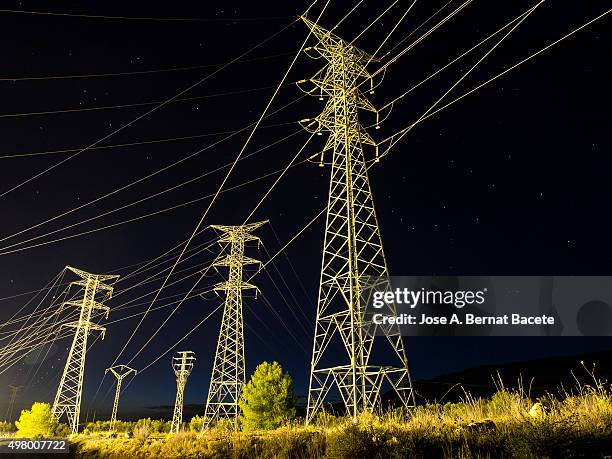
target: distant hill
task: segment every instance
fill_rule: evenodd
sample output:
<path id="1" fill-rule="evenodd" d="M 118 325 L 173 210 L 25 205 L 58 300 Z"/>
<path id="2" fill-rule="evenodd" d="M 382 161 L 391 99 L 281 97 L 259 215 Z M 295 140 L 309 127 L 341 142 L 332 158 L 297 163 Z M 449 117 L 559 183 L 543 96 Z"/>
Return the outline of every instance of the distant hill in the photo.
<path id="1" fill-rule="evenodd" d="M 600 352 L 574 356 L 555 357 L 503 364 L 483 365 L 425 380 L 413 381 L 417 404 L 439 401 L 444 402 L 457 402 L 464 396 L 464 389 L 475 396 L 489 397 L 497 390 L 495 382 L 501 380 L 506 388 L 518 388 L 521 380 L 524 390 L 535 398 L 548 392 L 555 393 L 562 387 L 569 391 L 576 386 L 576 377 L 582 384 L 592 384 L 592 378 L 585 369 L 592 370 L 594 365 L 596 378 L 612 381 L 612 351 Z M 136 412 L 125 413 L 124 419 L 133 420 L 145 417 L 171 419 L 174 407 L 170 405 L 148 406 Z M 204 403 L 200 404 L 184 405 L 184 419 L 188 420 L 195 415 L 203 415 Z M 383 397 L 383 403 L 387 405 L 396 403 L 395 393 L 386 393 Z M 298 415 L 305 415 L 305 397 L 299 397 Z M 334 404 L 333 408 L 335 412 L 342 412 L 341 404 Z"/>
<path id="2" fill-rule="evenodd" d="M 456 401 L 463 396 L 463 388 L 476 396 L 490 396 L 497 390 L 495 382 L 501 380 L 506 388 L 518 388 L 521 380 L 524 391 L 535 397 L 548 393 L 556 393 L 562 387 L 568 390 L 574 389 L 577 383 L 576 379 L 585 384 L 593 384 L 593 379 L 588 372 L 593 372 L 598 379 L 612 381 L 612 351 L 600 352 L 574 356 L 553 357 L 498 365 L 486 365 L 474 367 L 458 372 L 444 375 L 428 380 L 415 381 L 414 386 L 417 397 L 417 404 L 426 401 Z"/>

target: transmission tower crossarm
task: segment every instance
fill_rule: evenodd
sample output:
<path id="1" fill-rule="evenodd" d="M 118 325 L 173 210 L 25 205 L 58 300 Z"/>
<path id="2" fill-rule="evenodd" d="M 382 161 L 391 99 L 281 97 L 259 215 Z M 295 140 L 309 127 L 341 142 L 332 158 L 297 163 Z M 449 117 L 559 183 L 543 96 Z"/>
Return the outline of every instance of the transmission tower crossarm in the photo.
<path id="1" fill-rule="evenodd" d="M 104 311 L 107 315 L 110 310 L 110 308 L 99 302 L 92 300 L 91 303 L 91 308 L 95 310 L 100 310 Z M 66 305 L 78 307 L 81 307 L 82 305 L 83 300 L 72 300 L 70 301 L 66 301 L 61 304 Z"/>
<path id="2" fill-rule="evenodd" d="M 79 276 L 84 279 L 86 279 L 93 275 L 84 271 L 70 266 L 66 266 L 66 268 Z M 117 279 L 121 276 L 117 275 L 111 275 L 99 274 L 95 275 L 100 282 L 103 282 Z M 113 288 L 107 285 L 103 285 L 99 288 L 108 290 Z M 84 281 L 75 281 L 77 284 Z"/>
<path id="3" fill-rule="evenodd" d="M 102 339 L 104 339 L 105 338 L 106 328 L 102 326 L 93 323 L 89 323 L 86 328 L 90 331 L 100 331 L 101 333 Z M 61 326 L 64 327 L 73 328 L 78 329 L 84 325 L 81 321 L 73 321 L 75 322 L 62 323 Z"/>
<path id="4" fill-rule="evenodd" d="M 238 261 L 242 263 L 242 265 L 254 264 L 261 264 L 261 261 L 245 256 L 241 256 L 238 260 L 230 254 L 224 257 L 213 263 L 214 266 L 230 266 Z M 256 239 L 250 239 L 253 240 L 258 240 Z"/>

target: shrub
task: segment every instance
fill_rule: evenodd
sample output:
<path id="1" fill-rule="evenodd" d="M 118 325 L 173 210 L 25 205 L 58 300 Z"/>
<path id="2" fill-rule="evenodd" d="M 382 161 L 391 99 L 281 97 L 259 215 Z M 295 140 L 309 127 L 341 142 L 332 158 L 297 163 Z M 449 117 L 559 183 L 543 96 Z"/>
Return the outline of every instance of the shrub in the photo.
<path id="1" fill-rule="evenodd" d="M 63 423 L 58 423 L 53 433 L 54 438 L 55 437 L 64 438 L 68 437 L 71 433 L 71 429 L 70 428 L 67 424 Z"/>
<path id="2" fill-rule="evenodd" d="M 0 421 L 0 434 L 9 434 L 14 432 L 15 428 L 13 424 L 9 421 Z"/>
<path id="3" fill-rule="evenodd" d="M 194 432 L 200 432 L 202 431 L 204 418 L 201 416 L 197 415 L 193 417 L 192 418 L 189 423 L 189 431 Z"/>
<path id="4" fill-rule="evenodd" d="M 84 433 L 96 433 L 109 432 L 111 429 L 110 422 L 109 420 L 99 421 L 91 422 L 87 423 L 83 432 Z M 114 427 L 115 432 L 120 433 L 125 433 L 132 432 L 135 425 L 135 423 L 126 421 L 117 420 Z"/>
<path id="5" fill-rule="evenodd" d="M 321 409 L 314 418 L 313 423 L 314 427 L 325 428 L 331 428 L 339 425 L 344 422 L 344 418 L 336 416 L 328 412 L 323 409 Z"/>
<path id="6" fill-rule="evenodd" d="M 153 432 L 151 428 L 150 424 L 146 424 L 144 423 L 139 425 L 138 425 L 134 428 L 133 435 L 135 440 L 140 443 L 144 443 L 149 437 L 152 433 Z"/>
<path id="7" fill-rule="evenodd" d="M 271 363 L 263 362 L 256 369 L 250 381 L 244 386 L 242 396 L 239 403 L 244 415 L 243 424 L 243 430 L 270 429 L 277 428 L 284 422 L 291 419 L 295 416 L 295 398 L 292 380 L 288 374 L 284 373 L 280 365 L 276 362 Z"/>
<path id="8" fill-rule="evenodd" d="M 35 402 L 32 406 L 30 410 L 23 410 L 18 421 L 16 421 L 17 432 L 17 436 L 26 438 L 43 437 L 50 437 L 55 435 L 60 426 L 58 421 L 53 415 L 51 404 Z"/>
<path id="9" fill-rule="evenodd" d="M 408 410 L 396 410 L 380 416 L 368 411 L 363 412 L 354 420 L 345 416 L 333 417 L 321 414 L 308 428 L 291 422 L 273 431 L 246 433 L 222 431 L 223 422 L 204 433 L 199 433 L 202 418 L 196 417 L 191 424 L 199 432 L 186 432 L 161 438 L 149 437 L 153 421 L 149 419 L 139 421 L 139 428 L 145 430 L 145 435 L 138 434 L 138 439 L 76 437 L 76 457 L 125 459 L 132 458 L 151 459 L 161 457 L 169 459 L 190 458 L 261 458 L 268 457 L 293 459 L 334 457 L 338 459 L 369 458 L 387 458 L 391 459 L 452 457 L 471 458 L 483 457 L 524 458 L 551 457 L 612 457 L 612 393 L 609 384 L 582 386 L 577 394 L 562 394 L 558 397 L 548 396 L 538 399 L 547 414 L 540 416 L 530 416 L 528 412 L 533 403 L 522 391 L 512 391 L 502 388 L 490 398 L 478 398 L 466 393 L 464 402 L 442 405 L 433 403 Z"/>
<path id="10" fill-rule="evenodd" d="M 137 421 L 133 428 L 134 433 L 138 428 L 145 426 L 149 428 L 152 433 L 169 433 L 170 429 L 171 423 L 170 421 L 165 421 L 162 419 L 158 419 L 144 418 Z"/>

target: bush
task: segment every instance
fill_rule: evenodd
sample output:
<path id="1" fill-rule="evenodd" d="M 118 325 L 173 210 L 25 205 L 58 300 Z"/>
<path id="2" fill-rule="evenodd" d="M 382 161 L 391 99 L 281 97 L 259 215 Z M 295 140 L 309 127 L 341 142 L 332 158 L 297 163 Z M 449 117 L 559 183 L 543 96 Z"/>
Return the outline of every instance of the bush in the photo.
<path id="1" fill-rule="evenodd" d="M 171 421 L 164 421 L 163 419 L 159 419 L 143 418 L 136 422 L 133 429 L 135 435 L 136 430 L 144 426 L 148 428 L 151 433 L 170 433 Z"/>
<path id="2" fill-rule="evenodd" d="M 26 438 L 45 437 L 50 437 L 55 436 L 60 427 L 59 423 L 53 415 L 51 404 L 35 402 L 30 410 L 23 410 L 18 421 L 16 421 L 17 432 L 17 436 Z"/>
<path id="3" fill-rule="evenodd" d="M 0 434 L 9 434 L 15 432 L 15 429 L 14 424 L 8 421 L 0 421 Z"/>
<path id="4" fill-rule="evenodd" d="M 189 431 L 192 432 L 200 432 L 202 431 L 204 418 L 202 416 L 196 415 L 190 420 L 189 425 Z"/>
<path id="5" fill-rule="evenodd" d="M 143 424 L 145 423 L 138 425 L 134 428 L 133 435 L 135 440 L 140 443 L 144 443 L 149 437 L 152 433 L 153 432 L 151 428 L 150 424 Z"/>
<path id="6" fill-rule="evenodd" d="M 243 412 L 243 429 L 247 431 L 259 429 L 273 429 L 278 427 L 295 416 L 295 398 L 292 380 L 288 374 L 284 373 L 281 367 L 277 362 L 269 363 L 264 361 L 256 369 L 250 381 L 244 386 L 242 395 L 239 404 Z"/>
<path id="7" fill-rule="evenodd" d="M 344 418 L 336 416 L 328 412 L 323 409 L 321 409 L 317 414 L 314 419 L 312 424 L 316 427 L 327 429 L 325 428 L 331 428 L 339 425 L 344 422 Z"/>
<path id="8" fill-rule="evenodd" d="M 134 439 L 138 442 L 143 443 L 153 434 L 169 433 L 170 431 L 171 422 L 160 419 L 143 418 L 137 421 L 133 426 L 132 433 Z"/>
<path id="9" fill-rule="evenodd" d="M 98 433 L 109 432 L 111 429 L 110 420 L 103 421 L 99 421 L 91 422 L 87 423 L 83 432 L 93 434 Z M 115 432 L 120 433 L 131 433 L 134 428 L 136 423 L 134 422 L 123 421 L 117 420 L 115 424 Z"/>
<path id="10" fill-rule="evenodd" d="M 502 389 L 489 399 L 473 397 L 467 393 L 463 402 L 443 405 L 433 403 L 404 411 L 387 412 L 383 417 L 367 411 L 360 414 L 356 420 L 322 414 L 306 427 L 294 423 L 271 431 L 247 433 L 229 431 L 220 433 L 221 425 L 199 434 L 200 417 L 190 422 L 199 432 L 186 432 L 161 438 L 149 437 L 153 423 L 150 419 L 139 421 L 139 429 L 145 430 L 144 435 L 138 434 L 138 439 L 76 437 L 76 457 L 153 459 L 161 457 L 169 459 L 194 458 L 314 458 L 418 458 L 459 457 L 464 458 L 497 457 L 505 458 L 572 457 L 612 457 L 612 391 L 609 384 L 592 386 L 582 386 L 577 394 L 563 394 L 558 397 L 548 396 L 538 400 L 544 408 L 543 414 L 535 416 L 528 414 L 533 401 L 520 391 L 515 392 Z"/>

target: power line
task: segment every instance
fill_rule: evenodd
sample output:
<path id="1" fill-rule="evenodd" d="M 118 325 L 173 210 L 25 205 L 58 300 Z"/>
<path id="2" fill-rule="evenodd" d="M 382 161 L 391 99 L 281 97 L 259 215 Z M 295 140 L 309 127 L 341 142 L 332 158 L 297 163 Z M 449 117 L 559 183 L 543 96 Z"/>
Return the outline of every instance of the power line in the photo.
<path id="1" fill-rule="evenodd" d="M 233 131 L 229 135 L 190 154 L 180 159 L 153 172 L 139 178 L 110 192 L 96 198 L 50 218 L 9 235 L 0 238 L 0 242 L 7 240 L 36 228 L 65 216 L 118 193 L 174 167 L 224 142 L 245 131 L 255 124 L 252 123 L 239 130 Z M 271 113 L 270 116 L 278 113 L 301 99 L 301 97 L 287 104 Z"/>
<path id="2" fill-rule="evenodd" d="M 386 53 L 381 57 L 386 57 L 409 38 L 412 36 L 427 24 L 450 5 L 454 0 L 449 0 L 424 21 L 415 28 L 409 33 Z"/>
<path id="3" fill-rule="evenodd" d="M 296 165 L 295 162 L 304 150 L 313 136 L 310 136 L 285 168 L 281 170 L 279 175 L 273 184 L 269 188 L 267 192 L 263 196 L 253 210 L 246 219 L 244 224 L 253 215 L 255 211 L 266 198 L 272 190 L 284 175 L 288 169 Z M 146 346 L 167 322 L 181 305 L 183 303 L 179 303 L 175 309 L 170 314 L 138 352 L 128 361 L 128 365 L 143 351 Z M 203 271 L 202 275 L 196 282 L 192 288 L 195 288 L 202 278 L 208 271 L 210 267 Z M 185 299 L 191 294 L 191 290 L 186 294 Z M 209 266 L 214 266 L 215 261 Z"/>
<path id="4" fill-rule="evenodd" d="M 441 96 L 425 111 L 417 121 L 417 123 L 422 120 L 424 116 L 428 114 L 455 88 L 475 69 L 517 28 L 546 0 L 541 0 L 533 6 L 512 26 L 508 32 L 507 32 L 473 65 Z"/>
<path id="5" fill-rule="evenodd" d="M 572 36 L 578 32 L 609 14 L 612 9 L 611 8 L 599 15 L 578 27 L 525 58 L 482 83 L 478 85 L 437 109 L 429 113 L 421 119 L 414 122 L 390 136 L 384 139 L 381 143 L 391 140 L 396 136 L 401 135 L 397 139 L 392 141 L 381 157 L 387 155 L 391 148 L 394 146 L 417 124 L 427 119 L 444 110 L 455 103 L 480 89 L 528 61 L 556 45 L 562 41 Z"/>
<path id="6" fill-rule="evenodd" d="M 172 268 L 153 299 L 149 308 L 153 305 L 180 260 L 187 249 L 190 243 L 196 235 L 221 191 L 250 142 L 259 126 L 266 115 L 280 89 L 284 83 L 297 60 L 311 34 L 310 30 L 301 46 L 278 84 L 275 90 L 258 119 L 231 166 L 212 199 L 198 221 L 193 231 L 185 243 Z M 114 364 L 124 351 L 142 323 L 146 316 L 146 312 L 115 359 Z M 318 17 L 323 14 L 330 0 L 328 0 Z"/>
<path id="7" fill-rule="evenodd" d="M 359 33 L 351 42 L 352 43 L 353 43 L 357 40 L 365 33 L 377 22 L 389 11 L 400 1 L 398 0 L 394 0 L 391 4 L 362 30 Z"/>
<path id="8" fill-rule="evenodd" d="M 102 213 L 96 214 L 95 216 L 79 221 L 31 238 L 8 245 L 0 248 L 0 252 L 43 238 L 98 219 L 131 207 L 188 185 L 204 178 L 231 166 L 231 162 L 223 165 L 173 186 L 130 202 L 121 206 Z M 295 136 L 303 131 L 299 129 L 298 130 L 257 150 L 241 158 L 244 160 Z"/>
<path id="9" fill-rule="evenodd" d="M 201 321 L 197 324 L 186 334 L 173 345 L 165 352 L 147 365 L 141 370 L 141 374 L 145 370 L 149 368 L 183 341 L 194 332 L 216 312 L 224 305 L 220 304 Z M 262 265 L 262 269 L 265 269 L 268 264 L 271 263 L 274 258 L 283 251 L 291 244 L 325 212 L 325 208 L 307 223 L 286 243 L 270 258 Z M 246 281 L 248 282 L 256 275 L 253 275 Z"/>
<path id="10" fill-rule="evenodd" d="M 187 66 L 170 67 L 166 68 L 144 70 L 117 72 L 108 72 L 85 74 L 55 75 L 31 76 L 5 77 L 0 78 L 0 81 L 16 82 L 19 81 L 54 80 L 92 78 L 126 76 L 163 73 L 182 71 L 187 71 L 219 67 L 225 65 L 224 63 L 214 63 L 212 64 L 206 64 Z M 286 53 L 281 53 L 255 58 L 237 60 L 233 63 L 247 63 L 256 62 L 274 59 L 292 54 L 291 51 Z"/>
<path id="11" fill-rule="evenodd" d="M 153 274 L 136 284 L 123 290 L 113 297 L 116 299 L 119 296 L 133 289 L 148 283 L 154 282 L 161 279 L 160 277 L 155 277 L 170 269 L 169 266 Z M 210 247 L 217 241 L 208 242 L 197 246 L 197 249 L 194 248 L 193 252 L 190 256 L 183 259 L 182 262 L 184 262 L 198 255 L 204 251 L 210 251 Z M 183 269 L 175 272 L 180 273 L 193 268 L 193 267 Z M 164 262 L 159 264 L 166 263 Z"/>
<path id="12" fill-rule="evenodd" d="M 88 112 L 120 109 L 127 108 L 136 108 L 145 106 L 156 105 L 163 103 L 163 101 L 159 101 L 144 102 L 138 103 L 120 104 L 92 107 L 83 107 L 54 110 L 27 112 L 0 114 L 0 118 L 11 118 L 37 116 Z M 188 102 L 218 97 L 238 95 L 269 89 L 274 86 L 266 86 L 256 88 L 222 92 L 213 94 L 173 99 L 172 103 L 181 102 Z M 289 82 L 286 86 L 290 84 Z"/>
<path id="13" fill-rule="evenodd" d="M 157 257 L 110 270 L 107 272 L 116 272 L 137 266 L 145 267 L 151 263 L 158 260 L 168 254 L 167 252 Z M 0 297 L 0 301 L 3 301 L 27 295 L 40 293 L 40 292 L 48 290 L 51 283 L 50 281 L 46 286 L 40 289 L 20 293 L 4 297 Z M 142 268 L 139 268 L 120 278 L 116 283 L 119 283 L 139 273 Z M 0 329 L 7 325 L 12 323 L 13 316 L 6 322 L 0 324 Z M 164 261 L 152 265 L 141 271 L 144 272 L 154 267 L 164 263 Z M 207 243 L 194 247 L 192 250 L 197 250 Z M 70 282 L 63 283 L 60 283 L 59 286 L 65 286 L 70 284 Z M 120 291 L 113 297 L 115 298 L 123 293 L 125 291 Z M 19 313 L 23 307 L 15 314 L 15 315 Z M 23 315 L 22 318 L 16 321 L 22 321 Z M 59 274 L 53 278 L 59 276 Z"/>
<path id="14" fill-rule="evenodd" d="M 191 140 L 201 138 L 232 134 L 237 134 L 245 130 L 249 127 L 247 126 L 238 130 L 221 131 L 185 136 L 140 141 L 135 142 L 97 146 L 90 149 L 91 150 L 98 150 L 120 148 L 145 145 L 164 143 L 187 140 Z M 26 152 L 0 156 L 0 159 L 6 159 L 47 155 L 69 153 L 78 151 L 82 148 L 72 148 L 70 149 L 64 149 L 35 152 Z M 270 124 L 260 127 L 260 129 L 265 129 L 290 125 L 296 123 L 292 122 L 285 122 L 281 123 Z"/>
<path id="15" fill-rule="evenodd" d="M 26 307 L 37 297 L 39 293 L 45 290 L 53 288 L 53 287 L 57 282 L 61 282 L 61 278 L 65 272 L 65 267 L 55 276 L 49 281 L 43 289 L 36 291 L 27 293 L 37 293 L 29 300 L 17 311 L 8 319 L 10 321 Z M 6 323 L 0 323 L 0 331 L 4 327 Z M 1 299 L 6 299 L 5 297 Z"/>
<path id="16" fill-rule="evenodd" d="M 179 18 L 153 17 L 113 16 L 115 15 L 96 15 L 80 13 L 69 13 L 46 11 L 7 9 L 0 9 L 0 13 L 46 16 L 80 18 L 95 19 L 118 20 L 143 21 L 168 22 L 243 22 L 266 21 L 282 20 L 291 19 L 291 16 L 250 17 L 242 18 L 224 18 L 220 17 L 212 18 L 191 18 L 187 17 Z"/>
<path id="17" fill-rule="evenodd" d="M 294 21 L 273 34 L 233 59 L 223 66 L 205 76 L 166 100 L 162 103 L 156 106 L 128 122 L 79 151 L 23 181 L 0 194 L 0 198 L 4 196 L 52 170 L 77 156 L 81 153 L 101 143 L 109 138 L 131 126 L 140 120 L 155 112 L 193 89 L 225 68 L 231 65 L 237 60 L 250 53 L 280 34 L 293 25 Z"/>
<path id="18" fill-rule="evenodd" d="M 387 33 L 385 37 L 377 48 L 374 52 L 366 65 L 367 66 L 372 59 L 379 53 L 381 49 L 389 39 L 405 18 L 410 12 L 418 0 L 413 0 L 404 13 L 396 23 L 394 27 Z M 352 41 L 354 41 L 362 34 L 360 34 Z"/>
<path id="19" fill-rule="evenodd" d="M 191 205 L 209 198 L 215 199 L 216 196 L 251 184 L 275 175 L 284 170 L 277 170 L 228 188 L 217 193 L 210 194 L 206 195 L 168 207 L 118 222 L 98 227 L 70 235 L 39 243 L 0 252 L 0 256 L 7 255 L 59 242 L 94 233 L 126 224 L 138 221 Z M 303 164 L 309 160 L 304 160 L 293 165 L 293 167 Z"/>
<path id="20" fill-rule="evenodd" d="M 394 56 L 370 75 L 372 78 L 382 72 L 395 62 L 415 46 L 422 41 L 457 14 L 472 2 L 474 0 L 467 0 L 440 21 L 434 26 L 405 48 Z"/>
<path id="21" fill-rule="evenodd" d="M 384 110 L 403 98 L 422 85 L 455 63 L 499 34 L 531 11 L 531 7 L 501 27 L 455 58 L 449 62 L 409 89 L 385 104 L 378 109 L 380 111 Z"/>

